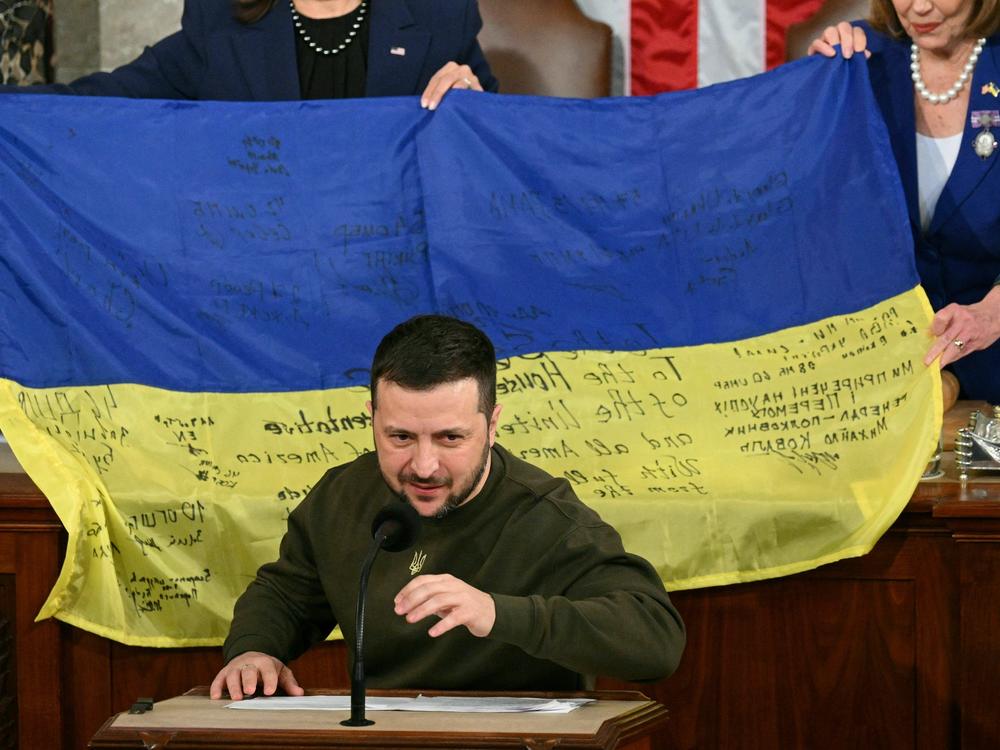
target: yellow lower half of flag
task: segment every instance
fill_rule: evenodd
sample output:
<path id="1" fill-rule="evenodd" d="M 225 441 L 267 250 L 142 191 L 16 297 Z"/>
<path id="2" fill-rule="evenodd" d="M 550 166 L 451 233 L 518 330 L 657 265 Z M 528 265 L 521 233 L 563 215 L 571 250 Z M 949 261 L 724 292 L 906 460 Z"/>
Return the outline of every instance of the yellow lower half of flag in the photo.
<path id="1" fill-rule="evenodd" d="M 628 549 L 651 560 L 670 589 L 715 586 L 794 573 L 869 550 L 905 506 L 936 443 L 942 418 L 938 367 L 923 367 L 931 311 L 919 287 L 871 308 L 748 340 L 636 352 L 587 351 L 540 353 L 499 362 L 498 401 L 504 405 L 497 440 L 515 454 L 567 480 L 579 496 L 619 530 Z M 228 394 L 178 392 L 131 384 L 34 389 L 0 379 L 0 426 L 22 464 L 49 499 L 69 533 L 66 562 L 40 617 L 53 617 L 125 643 L 148 646 L 213 645 L 225 638 L 234 602 L 260 565 L 275 558 L 287 515 L 327 469 L 373 449 L 366 387 L 302 392 Z"/>

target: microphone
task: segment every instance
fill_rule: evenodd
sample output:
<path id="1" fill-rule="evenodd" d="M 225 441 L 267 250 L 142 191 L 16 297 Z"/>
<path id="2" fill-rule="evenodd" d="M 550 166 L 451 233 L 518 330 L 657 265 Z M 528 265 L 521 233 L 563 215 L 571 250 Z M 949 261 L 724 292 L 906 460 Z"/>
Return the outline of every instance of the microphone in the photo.
<path id="1" fill-rule="evenodd" d="M 362 566 L 356 615 L 355 659 L 351 683 L 351 717 L 340 722 L 343 726 L 367 726 L 375 723 L 365 717 L 364 627 L 367 587 L 371 568 L 380 549 L 396 552 L 408 549 L 415 542 L 420 530 L 420 515 L 406 500 L 393 502 L 383 507 L 376 515 L 372 525 L 373 542 Z"/>
<path id="2" fill-rule="evenodd" d="M 413 545 L 420 530 L 419 514 L 407 501 L 390 503 L 382 508 L 375 517 L 372 526 L 372 536 L 379 544 L 382 549 L 391 552 L 403 551 Z"/>

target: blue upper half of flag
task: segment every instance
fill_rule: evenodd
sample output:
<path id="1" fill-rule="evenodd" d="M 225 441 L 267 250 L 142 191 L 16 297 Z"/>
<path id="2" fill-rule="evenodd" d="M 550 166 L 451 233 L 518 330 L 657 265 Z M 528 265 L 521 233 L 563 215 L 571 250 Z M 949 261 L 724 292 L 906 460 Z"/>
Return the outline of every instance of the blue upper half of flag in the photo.
<path id="1" fill-rule="evenodd" d="M 130 382 L 184 391 L 241 392 L 314 389 L 364 383 L 374 346 L 393 325 L 419 312 L 441 312 L 472 320 L 491 335 L 501 356 L 569 349 L 640 349 L 736 340 L 864 308 L 917 285 L 905 204 L 888 139 L 872 98 L 863 62 L 812 58 L 754 78 L 694 91 L 642 99 L 566 100 L 451 92 L 436 113 L 421 110 L 417 98 L 293 103 L 200 103 L 19 95 L 0 95 L 0 375 L 34 387 Z"/>

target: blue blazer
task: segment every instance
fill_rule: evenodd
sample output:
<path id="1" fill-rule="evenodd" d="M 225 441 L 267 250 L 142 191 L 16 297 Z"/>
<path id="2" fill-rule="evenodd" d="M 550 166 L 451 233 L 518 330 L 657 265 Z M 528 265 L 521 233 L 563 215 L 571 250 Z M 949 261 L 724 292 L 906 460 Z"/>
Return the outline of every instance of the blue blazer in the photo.
<path id="1" fill-rule="evenodd" d="M 181 30 L 146 49 L 138 59 L 111 72 L 89 75 L 66 85 L 31 87 L 36 92 L 170 99 L 258 101 L 300 100 L 293 22 L 287 0 L 277 0 L 272 10 L 256 23 L 245 26 L 232 18 L 230 0 L 185 0 Z M 482 24 L 476 0 L 370 0 L 368 65 L 366 96 L 399 96 L 420 94 L 436 71 L 450 61 L 469 64 L 487 92 L 499 88 L 476 40 Z"/>
<path id="2" fill-rule="evenodd" d="M 1000 109 L 1000 98 L 988 89 L 990 83 L 1000 90 L 1000 35 L 989 38 L 974 71 L 970 101 L 959 155 L 938 202 L 927 232 L 921 230 L 918 202 L 915 109 L 910 67 L 910 39 L 894 40 L 871 29 L 864 23 L 872 55 L 869 61 L 871 85 L 885 120 L 903 185 L 914 238 L 917 272 L 935 310 L 951 303 L 968 304 L 980 301 L 1000 275 L 1000 149 L 983 161 L 973 150 L 972 143 L 980 129 L 971 127 L 971 111 Z M 1000 341 L 987 349 L 968 355 L 951 366 L 962 386 L 962 398 L 984 399 L 1000 405 Z M 1000 125 L 992 129 L 1000 142 Z"/>

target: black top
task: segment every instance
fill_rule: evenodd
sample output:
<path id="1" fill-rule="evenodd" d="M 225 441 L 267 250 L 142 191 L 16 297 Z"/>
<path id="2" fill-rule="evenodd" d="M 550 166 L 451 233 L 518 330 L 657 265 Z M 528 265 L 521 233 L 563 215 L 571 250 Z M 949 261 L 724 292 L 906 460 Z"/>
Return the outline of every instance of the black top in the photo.
<path id="1" fill-rule="evenodd" d="M 336 54 L 326 55 L 310 47 L 296 28 L 296 51 L 301 95 L 302 99 L 335 99 L 364 97 L 367 77 L 367 55 L 369 43 L 369 8 L 352 41 Z M 355 24 L 359 23 L 359 8 L 343 16 L 325 19 L 313 19 L 299 14 L 302 28 L 315 44 L 327 50 L 337 49 L 347 39 Z"/>

